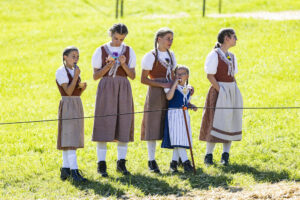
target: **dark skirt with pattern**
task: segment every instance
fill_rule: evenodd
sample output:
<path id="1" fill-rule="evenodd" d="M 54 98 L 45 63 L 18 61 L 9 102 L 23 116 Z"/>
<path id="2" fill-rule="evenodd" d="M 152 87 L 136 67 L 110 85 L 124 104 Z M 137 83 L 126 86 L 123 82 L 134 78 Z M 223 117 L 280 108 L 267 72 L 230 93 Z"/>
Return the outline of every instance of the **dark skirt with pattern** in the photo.
<path id="1" fill-rule="evenodd" d="M 148 90 L 144 107 L 144 111 L 154 111 L 156 112 L 145 112 L 143 116 L 143 118 L 141 130 L 141 140 L 149 141 L 152 140 L 161 140 L 163 137 L 164 128 L 167 105 L 167 102 L 166 95 L 163 88 L 149 86 Z M 156 79 L 156 81 L 164 82 L 168 82 L 167 79 Z"/>
<path id="2" fill-rule="evenodd" d="M 127 113 L 134 113 L 134 107 L 131 86 L 129 81 L 126 77 L 118 76 L 115 77 L 104 77 L 100 80 L 97 91 L 95 110 L 94 128 L 93 129 L 92 141 L 105 142 L 111 142 L 115 141 L 124 142 L 134 141 L 134 114 L 124 114 Z M 109 116 L 103 117 L 106 115 L 111 115 Z"/>

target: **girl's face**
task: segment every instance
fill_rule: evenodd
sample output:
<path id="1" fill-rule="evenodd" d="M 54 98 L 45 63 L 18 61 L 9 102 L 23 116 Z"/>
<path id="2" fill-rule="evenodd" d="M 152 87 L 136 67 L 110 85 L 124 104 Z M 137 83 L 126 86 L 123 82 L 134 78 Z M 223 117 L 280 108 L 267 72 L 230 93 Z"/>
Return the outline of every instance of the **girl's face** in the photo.
<path id="1" fill-rule="evenodd" d="M 65 54 L 64 59 L 66 66 L 70 67 L 74 67 L 77 63 L 79 59 L 79 52 L 74 50 L 75 51 L 71 51 L 67 56 Z"/>
<path id="2" fill-rule="evenodd" d="M 112 39 L 111 46 L 117 47 L 121 46 L 121 45 L 124 40 L 126 36 L 126 34 L 124 34 L 122 35 L 118 33 L 114 33 L 113 35 L 112 33 L 112 37 L 111 35 Z"/>
<path id="3" fill-rule="evenodd" d="M 160 48 L 165 49 L 170 49 L 172 45 L 173 41 L 173 35 L 172 33 L 168 33 L 162 37 L 158 37 L 158 44 Z"/>
<path id="4" fill-rule="evenodd" d="M 231 47 L 236 46 L 236 43 L 237 39 L 236 34 L 232 34 L 230 37 L 226 36 L 226 40 L 229 46 Z"/>
<path id="5" fill-rule="evenodd" d="M 177 69 L 176 72 L 175 77 L 176 75 L 176 79 L 181 79 L 181 82 L 178 84 L 183 85 L 184 85 L 188 79 L 189 77 L 189 76 L 186 70 L 184 69 Z"/>

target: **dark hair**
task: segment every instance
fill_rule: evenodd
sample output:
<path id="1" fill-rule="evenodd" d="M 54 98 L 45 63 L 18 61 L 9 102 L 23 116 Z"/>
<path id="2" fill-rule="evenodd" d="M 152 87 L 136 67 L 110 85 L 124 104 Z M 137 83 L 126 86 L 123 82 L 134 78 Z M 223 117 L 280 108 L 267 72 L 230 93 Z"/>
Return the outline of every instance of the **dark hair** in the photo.
<path id="1" fill-rule="evenodd" d="M 109 30 L 109 35 L 111 36 L 115 33 L 117 33 L 123 35 L 125 34 L 126 35 L 128 34 L 128 30 L 125 24 L 121 23 L 116 23 L 118 24 L 114 24 Z"/>
<path id="2" fill-rule="evenodd" d="M 177 65 L 174 72 L 176 76 L 177 71 L 180 69 L 184 69 L 187 73 L 189 76 L 189 68 L 187 66 L 183 65 Z M 187 86 L 188 84 L 188 78 L 187 80 Z"/>
<path id="3" fill-rule="evenodd" d="M 68 56 L 72 51 L 75 51 L 79 52 L 79 49 L 77 47 L 73 46 L 69 46 L 65 48 L 63 52 L 63 62 L 64 60 L 64 56 Z"/>
<path id="4" fill-rule="evenodd" d="M 155 65 L 157 64 L 158 56 L 157 44 L 158 42 L 158 37 L 164 37 L 165 35 L 170 33 L 170 34 L 174 35 L 173 31 L 170 29 L 166 27 L 162 27 L 164 28 L 161 28 L 156 32 L 155 37 L 154 43 L 155 53 L 155 63 L 156 61 Z M 171 57 L 169 50 L 167 48 L 167 51 L 171 59 L 171 64 L 173 65 L 172 55 Z"/>
<path id="5" fill-rule="evenodd" d="M 222 46 L 220 45 L 224 43 L 225 36 L 231 37 L 231 35 L 235 34 L 235 33 L 234 29 L 230 28 L 223 28 L 219 31 L 217 39 L 217 42 L 214 48 L 219 48 Z"/>

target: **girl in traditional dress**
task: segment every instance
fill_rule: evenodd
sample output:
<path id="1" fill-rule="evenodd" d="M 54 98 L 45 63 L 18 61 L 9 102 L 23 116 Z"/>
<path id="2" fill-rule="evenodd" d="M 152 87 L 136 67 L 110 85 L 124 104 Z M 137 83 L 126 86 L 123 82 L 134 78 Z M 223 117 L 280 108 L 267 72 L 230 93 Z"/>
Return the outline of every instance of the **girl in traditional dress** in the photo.
<path id="1" fill-rule="evenodd" d="M 107 177 L 106 162 L 107 142 L 118 142 L 117 149 L 118 154 L 117 166 L 117 170 L 125 175 L 131 174 L 126 168 L 125 161 L 126 163 L 127 146 L 128 142 L 134 140 L 134 114 L 124 115 L 117 115 L 124 113 L 132 113 L 134 109 L 131 86 L 127 77 L 133 80 L 135 77 L 136 56 L 132 48 L 124 44 L 123 42 L 128 33 L 127 27 L 121 23 L 113 25 L 109 30 L 109 34 L 111 37 L 111 41 L 101 46 L 96 49 L 92 58 L 92 64 L 94 71 L 93 77 L 95 81 L 101 78 L 98 86 L 95 109 L 95 116 L 93 134 L 91 140 L 97 142 L 98 171 L 103 177 Z M 112 115 L 114 116 L 102 117 L 96 117 L 99 116 L 104 116 L 107 115 Z"/>
<path id="2" fill-rule="evenodd" d="M 191 108 L 196 111 L 197 109 L 194 105 L 190 103 L 191 93 L 191 88 L 188 84 L 189 73 L 189 69 L 185 66 L 179 65 L 175 70 L 176 79 L 173 84 L 171 88 L 165 88 L 164 90 L 166 93 L 166 97 L 168 101 L 168 106 L 169 110 L 167 112 L 165 121 L 164 134 L 162 143 L 161 147 L 173 149 L 173 155 L 172 160 L 170 164 L 170 170 L 173 172 L 178 172 L 177 168 L 179 159 L 180 158 L 183 163 L 184 171 L 189 172 L 193 170 L 193 169 L 187 155 L 186 149 L 190 149 L 187 133 L 185 121 L 182 108 L 183 106 Z M 192 136 L 190 122 L 190 117 L 187 110 L 185 110 L 188 127 L 189 131 L 189 136 L 192 140 Z"/>
<path id="3" fill-rule="evenodd" d="M 165 116 L 165 109 L 167 109 L 167 101 L 166 96 L 164 92 L 164 88 L 169 88 L 172 84 L 171 82 L 174 76 L 174 70 L 176 65 L 176 61 L 174 53 L 170 51 L 171 46 L 173 41 L 173 31 L 168 28 L 162 28 L 157 31 L 155 36 L 154 45 L 154 50 L 149 52 L 143 57 L 141 66 L 142 66 L 141 82 L 149 86 L 144 107 L 144 111 L 160 110 L 162 111 L 150 112 L 145 112 L 143 118 L 141 130 L 141 140 L 147 141 L 148 151 L 148 164 L 149 170 L 156 173 L 160 172 L 159 168 L 155 160 L 156 140 L 161 140 L 163 136 Z"/>
<path id="4" fill-rule="evenodd" d="M 218 41 L 214 49 L 208 55 L 205 62 L 205 72 L 207 73 L 207 77 L 211 84 L 206 100 L 205 105 L 206 108 L 203 113 L 199 139 L 207 142 L 206 153 L 204 161 L 206 165 L 213 165 L 213 151 L 216 143 L 223 143 L 223 153 L 221 159 L 221 164 L 228 165 L 229 163 L 229 153 L 231 145 L 231 141 L 239 141 L 242 137 L 242 109 L 219 109 L 217 108 L 228 107 L 228 108 L 237 107 L 242 108 L 243 103 L 241 94 L 237 86 L 234 75 L 238 72 L 237 64 L 237 60 L 233 53 L 229 52 L 228 49 L 236 45 L 237 38 L 234 30 L 229 28 L 221 29 L 218 35 Z"/>
<path id="5" fill-rule="evenodd" d="M 87 86 L 87 83 L 81 83 L 80 74 L 80 70 L 77 64 L 79 57 L 79 49 L 73 46 L 71 46 L 66 48 L 63 52 L 63 64 L 56 72 L 56 81 L 59 91 L 62 97 L 59 107 L 58 119 L 59 117 L 58 126 L 58 133 L 57 148 L 62 151 L 63 158 L 63 162 L 61 170 L 61 174 L 60 178 L 65 181 L 70 175 L 73 181 L 79 182 L 86 181 L 79 172 L 77 163 L 76 148 L 84 148 L 84 116 L 82 102 L 80 96 Z M 78 119 L 71 119 L 76 117 Z M 71 120 L 62 120 L 64 119 L 69 119 Z"/>

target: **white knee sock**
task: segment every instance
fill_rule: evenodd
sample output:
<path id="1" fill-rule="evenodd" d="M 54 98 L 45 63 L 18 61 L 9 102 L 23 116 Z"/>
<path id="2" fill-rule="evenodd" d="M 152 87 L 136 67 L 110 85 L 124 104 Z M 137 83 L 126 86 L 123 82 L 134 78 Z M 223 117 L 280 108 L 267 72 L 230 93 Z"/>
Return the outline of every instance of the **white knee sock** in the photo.
<path id="1" fill-rule="evenodd" d="M 153 141 L 147 141 L 148 149 L 148 160 L 150 161 L 155 160 L 156 143 L 156 140 L 151 140 Z"/>
<path id="2" fill-rule="evenodd" d="M 103 161 L 107 160 L 106 159 L 107 146 L 106 142 L 97 142 L 97 156 L 98 162 Z"/>
<path id="3" fill-rule="evenodd" d="M 231 146 L 231 141 L 227 143 L 223 143 L 223 154 L 225 152 L 229 153 Z"/>
<path id="4" fill-rule="evenodd" d="M 179 155 L 183 163 L 184 162 L 188 160 L 188 158 L 187 153 L 185 148 L 177 148 L 178 152 Z"/>
<path id="5" fill-rule="evenodd" d="M 175 148 L 173 150 L 173 155 L 172 160 L 177 161 L 179 160 L 179 155 L 178 150 L 179 149 Z"/>
<path id="6" fill-rule="evenodd" d="M 68 150 L 68 159 L 70 166 L 71 171 L 73 169 L 78 169 L 77 161 L 76 150 Z"/>
<path id="7" fill-rule="evenodd" d="M 68 159 L 68 151 L 66 150 L 62 150 L 62 155 L 63 159 L 62 168 L 70 168 L 69 162 Z"/>
<path id="8" fill-rule="evenodd" d="M 129 143 L 118 142 L 117 150 L 118 154 L 118 160 L 123 159 L 127 158 L 126 157 L 128 144 L 127 146 L 127 144 Z"/>
<path id="9" fill-rule="evenodd" d="M 206 154 L 212 154 L 214 150 L 215 146 L 216 143 L 207 142 L 206 150 Z"/>

